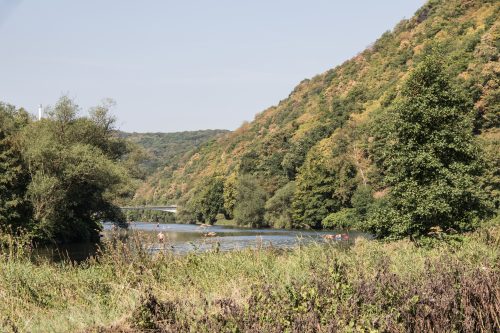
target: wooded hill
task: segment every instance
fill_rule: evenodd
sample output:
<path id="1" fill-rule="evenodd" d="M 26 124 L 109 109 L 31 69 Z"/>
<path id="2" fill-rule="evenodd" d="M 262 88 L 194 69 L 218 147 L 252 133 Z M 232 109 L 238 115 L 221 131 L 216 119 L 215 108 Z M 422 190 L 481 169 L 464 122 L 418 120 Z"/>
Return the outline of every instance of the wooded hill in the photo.
<path id="1" fill-rule="evenodd" d="M 183 158 L 185 154 L 192 151 L 208 141 L 228 132 L 228 130 L 199 130 L 195 131 L 188 131 L 168 133 L 139 133 L 135 132 L 131 133 L 120 131 L 117 132 L 118 136 L 142 148 L 142 156 L 139 160 L 139 164 L 144 178 L 151 177 L 154 173 L 158 173 L 150 182 L 156 182 L 158 178 L 162 178 L 167 169 L 177 168 L 179 161 Z"/>
<path id="2" fill-rule="evenodd" d="M 429 56 L 440 59 L 440 69 L 450 82 L 464 97 L 463 104 L 473 121 L 473 131 L 486 157 L 486 171 L 481 175 L 482 193 L 488 193 L 491 206 L 498 208 L 499 151 L 500 141 L 499 77 L 500 67 L 498 60 L 500 27 L 499 22 L 500 3 L 496 1 L 432 0 L 419 9 L 411 19 L 403 20 L 391 31 L 386 32 L 372 45 L 341 65 L 315 77 L 303 80 L 284 100 L 258 114 L 252 122 L 246 123 L 235 131 L 208 142 L 190 153 L 188 158 L 176 168 L 152 178 L 137 192 L 142 201 L 159 203 L 176 201 L 185 208 L 184 215 L 186 221 L 205 219 L 208 215 L 196 207 L 211 194 L 205 193 L 210 186 L 225 197 L 217 213 L 224 213 L 228 219 L 234 216 L 235 203 L 244 197 L 245 188 L 259 197 L 253 201 L 272 209 L 261 209 L 258 214 L 267 216 L 266 223 L 275 226 L 306 226 L 318 227 L 327 216 L 355 206 L 352 200 L 378 200 L 390 192 L 391 186 L 387 179 L 388 135 L 401 89 L 413 70 Z M 238 181 L 245 184 L 237 190 Z M 347 216 L 351 213 L 342 211 Z"/>

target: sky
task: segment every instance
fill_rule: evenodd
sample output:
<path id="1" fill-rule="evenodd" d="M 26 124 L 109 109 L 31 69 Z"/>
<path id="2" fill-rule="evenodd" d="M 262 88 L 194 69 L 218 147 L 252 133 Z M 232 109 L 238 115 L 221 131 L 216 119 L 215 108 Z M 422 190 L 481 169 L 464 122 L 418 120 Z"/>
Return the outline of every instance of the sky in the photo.
<path id="1" fill-rule="evenodd" d="M 300 0 L 98 0 L 0 0 L 0 100 L 37 113 L 38 105 L 52 105 L 65 93 L 75 100 L 83 114 L 106 98 L 113 98 L 117 103 L 112 112 L 118 119 L 118 128 L 132 132 L 169 132 L 203 129 L 235 129 L 258 113 L 286 98 L 299 82 L 336 66 L 363 50 L 403 18 L 410 18 L 417 9 L 424 4 L 425 0 Z"/>

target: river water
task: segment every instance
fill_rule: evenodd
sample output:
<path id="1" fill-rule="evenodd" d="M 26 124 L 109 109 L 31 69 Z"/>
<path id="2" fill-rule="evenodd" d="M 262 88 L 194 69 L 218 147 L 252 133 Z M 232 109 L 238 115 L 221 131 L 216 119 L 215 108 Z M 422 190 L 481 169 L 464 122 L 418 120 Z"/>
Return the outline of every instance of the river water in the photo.
<path id="1" fill-rule="evenodd" d="M 345 233 L 339 230 L 318 231 L 306 230 L 271 229 L 258 229 L 228 226 L 216 226 L 203 227 L 191 224 L 160 224 L 136 222 L 132 222 L 127 230 L 115 229 L 111 223 L 104 223 L 102 235 L 103 239 L 119 238 L 129 243 L 132 239 L 140 239 L 143 248 L 153 254 L 163 250 L 179 254 L 185 254 L 191 252 L 201 252 L 213 250 L 226 251 L 248 248 L 270 247 L 281 248 L 290 248 L 313 243 L 336 243 L 343 246 L 353 242 L 357 237 L 371 238 L 369 234 L 352 231 L 348 232 L 349 240 L 325 240 L 323 236 Z M 85 243 L 83 244 L 70 244 L 55 248 L 39 249 L 37 254 L 57 261 L 65 258 L 77 261 L 81 261 L 97 253 L 98 245 Z M 158 242 L 158 233 L 164 234 L 164 242 Z"/>

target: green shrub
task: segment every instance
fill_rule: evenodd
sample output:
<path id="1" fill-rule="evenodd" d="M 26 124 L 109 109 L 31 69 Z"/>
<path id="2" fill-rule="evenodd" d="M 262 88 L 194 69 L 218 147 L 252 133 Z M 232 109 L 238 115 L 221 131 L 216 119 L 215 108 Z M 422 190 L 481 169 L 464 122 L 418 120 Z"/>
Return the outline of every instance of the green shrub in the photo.
<path id="1" fill-rule="evenodd" d="M 355 229 L 359 224 L 359 218 L 354 209 L 350 208 L 344 208 L 339 211 L 334 213 L 329 214 L 327 217 L 322 220 L 322 224 L 323 228 L 332 229 L 343 229 L 341 230 L 350 229 Z"/>

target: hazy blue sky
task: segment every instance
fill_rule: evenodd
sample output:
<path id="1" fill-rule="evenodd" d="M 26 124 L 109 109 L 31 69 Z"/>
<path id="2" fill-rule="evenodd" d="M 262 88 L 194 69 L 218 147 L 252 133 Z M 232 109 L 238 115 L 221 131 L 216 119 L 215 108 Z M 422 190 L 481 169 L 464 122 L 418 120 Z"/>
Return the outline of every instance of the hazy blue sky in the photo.
<path id="1" fill-rule="evenodd" d="M 114 113 L 119 119 L 119 128 L 129 131 L 174 131 L 213 128 L 235 129 L 245 120 L 252 120 L 255 114 L 285 98 L 302 79 L 311 77 L 337 65 L 358 53 L 403 18 L 408 18 L 423 4 L 424 0 L 352 0 L 348 1 L 322 0 L 179 0 L 175 1 L 87 0 L 0 0 L 0 100 L 24 107 L 35 113 L 39 104 L 53 104 L 64 92 L 75 98 L 84 111 L 107 96 L 117 101 Z"/>

